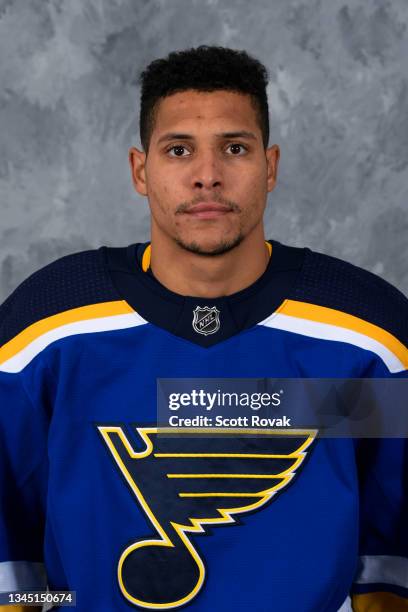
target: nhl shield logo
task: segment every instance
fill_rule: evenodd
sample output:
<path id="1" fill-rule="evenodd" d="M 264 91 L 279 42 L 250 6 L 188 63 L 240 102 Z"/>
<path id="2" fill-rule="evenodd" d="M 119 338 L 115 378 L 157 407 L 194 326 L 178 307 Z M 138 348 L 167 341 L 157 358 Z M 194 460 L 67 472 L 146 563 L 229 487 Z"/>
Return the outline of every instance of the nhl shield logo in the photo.
<path id="1" fill-rule="evenodd" d="M 219 330 L 220 326 L 220 317 L 219 319 L 220 312 L 215 306 L 211 307 L 201 307 L 197 306 L 193 311 L 194 317 L 192 323 L 193 328 L 197 333 L 202 334 L 206 336 L 215 333 Z"/>

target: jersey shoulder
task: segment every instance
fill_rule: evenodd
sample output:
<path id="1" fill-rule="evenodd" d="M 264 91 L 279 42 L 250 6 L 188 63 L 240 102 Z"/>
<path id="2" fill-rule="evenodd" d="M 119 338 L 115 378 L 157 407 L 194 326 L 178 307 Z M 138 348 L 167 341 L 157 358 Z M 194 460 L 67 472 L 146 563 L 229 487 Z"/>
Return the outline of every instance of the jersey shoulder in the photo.
<path id="1" fill-rule="evenodd" d="M 350 315 L 376 326 L 390 333 L 406 346 L 408 346 L 408 299 L 395 287 L 375 274 L 338 258 L 306 249 L 303 266 L 294 290 L 291 296 L 293 300 L 315 305 Z"/>
<path id="2" fill-rule="evenodd" d="M 104 259 L 103 248 L 83 251 L 64 256 L 48 264 L 25 279 L 13 292 L 0 307 L 0 346 L 2 346 L 32 324 L 57 314 L 70 310 L 93 304 L 119 300 L 120 298 L 106 270 Z"/>

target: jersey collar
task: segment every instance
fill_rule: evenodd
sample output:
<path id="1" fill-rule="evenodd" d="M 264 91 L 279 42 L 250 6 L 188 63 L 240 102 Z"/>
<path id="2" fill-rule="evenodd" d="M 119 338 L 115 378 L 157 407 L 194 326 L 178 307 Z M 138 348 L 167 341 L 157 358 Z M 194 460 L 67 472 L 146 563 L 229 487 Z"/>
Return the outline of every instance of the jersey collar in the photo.
<path id="1" fill-rule="evenodd" d="M 149 242 L 144 244 L 140 244 L 137 253 L 138 262 L 144 272 L 146 272 L 149 270 L 151 261 L 151 245 Z M 272 254 L 272 243 L 265 240 L 265 244 L 269 254 L 269 259 Z"/>
<path id="2" fill-rule="evenodd" d="M 211 347 L 254 326 L 274 312 L 290 294 L 292 288 L 295 284 L 303 262 L 306 249 L 285 246 L 276 241 L 268 241 L 272 254 L 265 272 L 250 286 L 231 295 L 208 299 L 194 296 L 183 296 L 171 291 L 159 283 L 152 274 L 150 268 L 150 243 L 132 244 L 127 247 L 102 247 L 108 272 L 122 299 L 126 300 L 139 315 L 149 322 L 177 336 L 204 347 Z"/>

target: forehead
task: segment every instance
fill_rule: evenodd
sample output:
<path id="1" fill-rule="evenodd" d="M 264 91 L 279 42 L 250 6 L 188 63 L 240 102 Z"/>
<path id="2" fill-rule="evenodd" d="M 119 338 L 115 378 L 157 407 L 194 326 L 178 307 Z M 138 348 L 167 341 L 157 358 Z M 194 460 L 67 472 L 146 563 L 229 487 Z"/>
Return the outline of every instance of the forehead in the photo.
<path id="1" fill-rule="evenodd" d="M 250 95 L 222 90 L 211 92 L 203 92 L 188 90 L 173 94 L 159 101 L 155 114 L 154 136 L 159 137 L 163 131 L 192 131 L 206 128 L 207 131 L 213 129 L 225 131 L 232 129 L 243 129 L 260 130 L 257 120 L 257 114 Z"/>

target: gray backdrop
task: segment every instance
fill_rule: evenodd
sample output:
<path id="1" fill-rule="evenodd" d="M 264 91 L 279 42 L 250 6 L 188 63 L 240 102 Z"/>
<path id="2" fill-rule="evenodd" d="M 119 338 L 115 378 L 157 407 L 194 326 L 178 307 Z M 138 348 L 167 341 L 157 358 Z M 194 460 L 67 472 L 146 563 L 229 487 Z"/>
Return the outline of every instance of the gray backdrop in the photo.
<path id="1" fill-rule="evenodd" d="M 270 72 L 269 90 L 272 137 L 282 148 L 279 183 L 270 198 L 266 218 L 267 235 L 294 245 L 306 245 L 353 262 L 379 274 L 407 293 L 408 289 L 408 32 L 408 0 L 250 0 L 24 0 L 0 0 L 0 300 L 4 299 L 28 274 L 63 254 L 107 244 L 118 246 L 149 238 L 149 216 L 147 202 L 132 190 L 127 159 L 128 146 L 137 143 L 138 88 L 137 76 L 146 63 L 173 50 L 201 44 L 219 44 L 248 50 L 266 64 Z"/>

